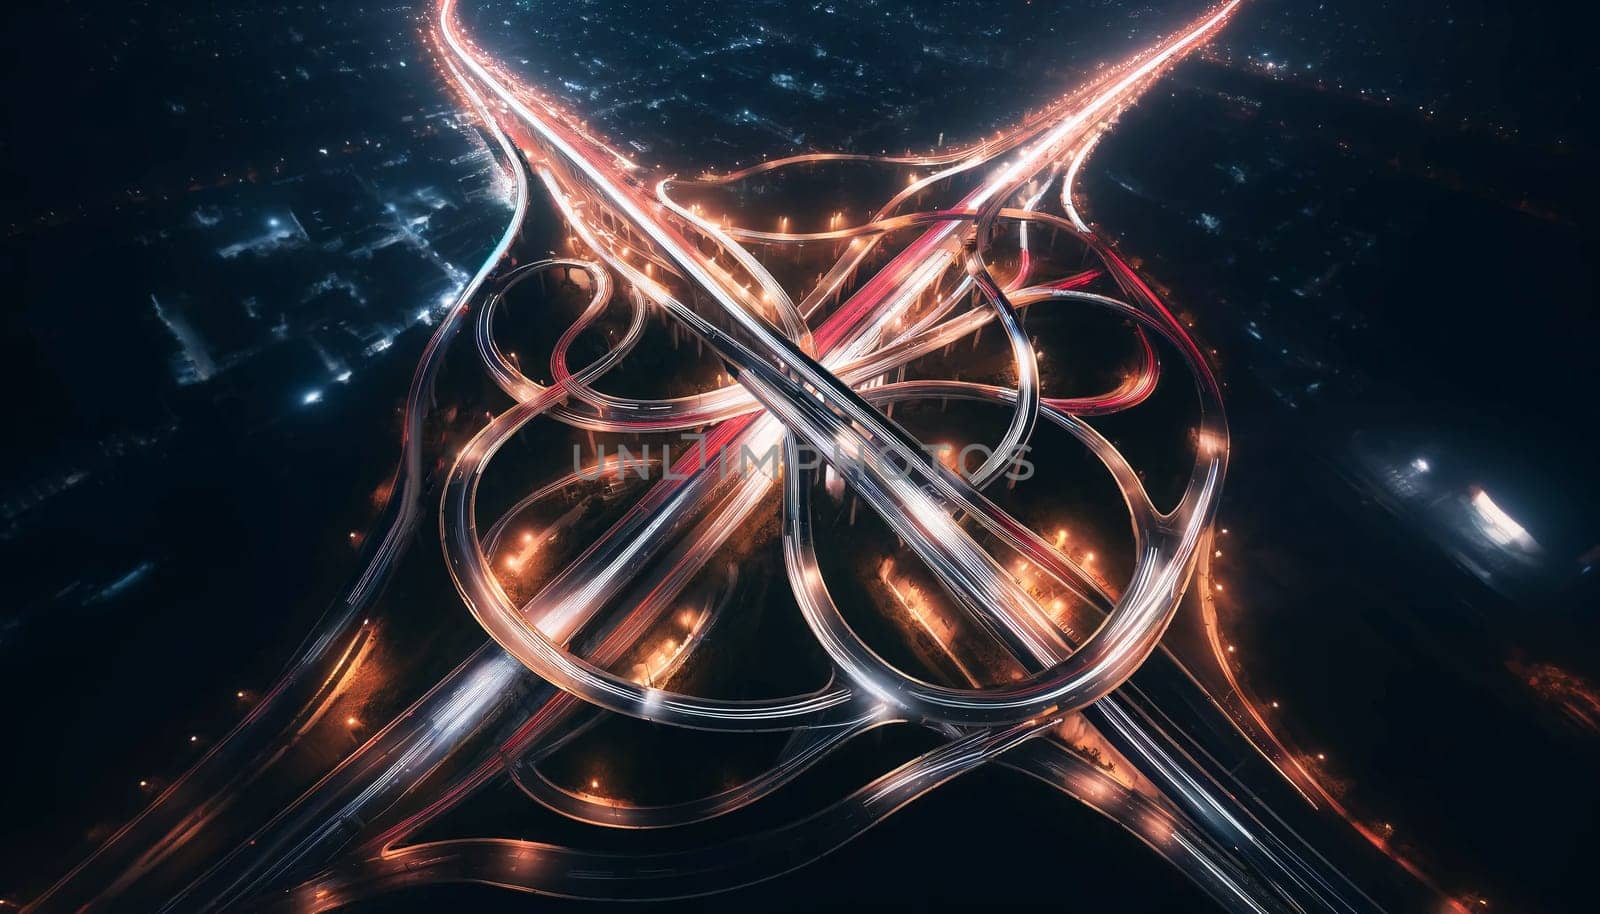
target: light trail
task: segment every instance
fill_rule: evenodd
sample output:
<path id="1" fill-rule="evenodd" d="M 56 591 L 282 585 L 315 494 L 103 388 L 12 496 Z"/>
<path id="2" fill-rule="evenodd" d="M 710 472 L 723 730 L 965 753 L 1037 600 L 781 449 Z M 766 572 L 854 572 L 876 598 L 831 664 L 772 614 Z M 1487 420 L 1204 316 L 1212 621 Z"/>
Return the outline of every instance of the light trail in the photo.
<path id="1" fill-rule="evenodd" d="M 493 639 L 241 843 L 182 886 L 166 910 L 218 910 L 273 901 L 294 910 L 324 910 L 405 885 L 466 880 L 573 898 L 669 898 L 717 892 L 774 876 L 830 852 L 948 779 L 993 761 L 1017 768 L 1112 816 L 1230 911 L 1370 911 L 1377 907 L 1231 777 L 1164 724 L 1129 678 L 1143 667 L 1175 667 L 1157 648 L 1208 542 L 1229 450 L 1220 389 L 1202 353 L 1148 285 L 1089 231 L 1070 201 L 1080 164 L 1118 113 L 1225 24 L 1240 0 L 1220 4 L 1171 39 L 1001 135 L 970 147 L 927 156 L 802 155 L 691 181 L 653 177 L 500 67 L 458 33 L 453 0 L 441 0 L 434 28 L 442 66 L 510 160 L 518 180 L 517 220 L 439 327 L 411 389 L 400 512 L 350 605 L 370 599 L 414 525 L 420 480 L 420 393 L 430 391 L 440 356 L 479 297 L 474 345 L 491 379 L 513 402 L 456 453 L 440 499 L 439 536 L 460 599 Z M 484 472 L 506 443 L 536 419 L 619 435 L 708 429 L 703 441 L 528 600 L 511 599 L 490 561 L 511 517 L 585 478 L 568 473 L 528 494 L 480 535 L 476 495 Z M 843 620 L 816 555 L 810 500 L 817 468 L 801 464 L 799 447 L 807 444 L 923 563 L 960 609 L 1026 672 L 1006 683 L 929 683 L 883 660 Z M 735 609 L 717 600 L 662 664 L 633 679 L 613 669 L 671 610 L 718 551 L 756 526 L 773 495 L 780 495 L 784 568 L 805 622 L 835 670 L 817 691 L 763 700 L 719 700 L 673 690 L 679 672 L 703 651 L 705 625 Z M 863 786 L 817 815 L 697 852 L 621 855 L 500 838 L 406 844 L 422 828 L 503 774 L 544 807 L 590 826 L 661 830 L 721 816 L 759 803 L 859 734 L 896 722 L 928 727 L 945 743 Z M 656 807 L 564 788 L 543 773 L 541 762 L 607 712 L 701 730 L 790 732 L 790 744 L 766 772 L 702 798 Z M 1064 429 L 1108 471 L 1130 513 L 1135 560 L 1128 582 L 1114 598 L 1091 574 L 985 494 L 1026 449 L 1040 419 Z M 708 218 L 673 195 L 684 186 L 721 187 L 825 161 L 870 161 L 925 169 L 859 224 L 806 233 L 761 231 Z M 1152 341 L 1177 354 L 1196 389 L 1193 466 L 1177 503 L 1163 511 L 1152 502 L 1135 468 L 1085 420 L 1142 404 L 1163 374 Z M 1140 351 L 1133 374 L 1097 396 L 1050 397 L 1021 317 L 1035 307 L 1099 309 L 1134 324 Z M 495 315 L 518 283 L 557 268 L 587 275 L 590 301 L 552 347 L 549 385 L 534 382 L 495 342 Z M 663 316 L 725 363 L 734 382 L 694 396 L 654 399 L 608 395 L 594 385 L 636 350 L 648 317 Z M 889 416 L 894 403 L 953 399 L 995 404 L 1011 414 L 990 455 L 970 478 L 947 470 Z M 1015 379 L 1010 386 L 904 376 L 906 367 L 980 333 L 998 325 Z M 496 273 L 526 212 L 530 166 L 583 252 Z M 1082 708 L 1158 795 L 1127 789 L 1064 748 L 1052 731 Z M 1086 637 L 1068 637 L 998 554 L 1015 555 L 1083 603 L 1096 622 Z M 787 290 L 745 243 L 770 251 L 803 244 L 837 245 L 835 261 L 808 290 Z M 628 327 L 585 367 L 571 369 L 567 353 L 613 304 L 625 292 Z M 1042 280 L 1050 259 L 1034 250 L 1040 240 L 1076 245 L 1099 265 Z M 991 244 L 1015 223 L 1019 266 L 1003 284 L 991 272 Z M 773 468 L 727 477 L 723 468 L 746 452 L 783 454 Z M 967 182 L 963 197 L 939 209 L 907 211 L 919 195 Z M 93 902 L 116 895 L 149 869 L 106 866 L 118 876 Z M 911 237 L 864 280 L 866 265 L 888 237 Z M 1042 209 L 1059 176 L 1062 215 Z M 44 896 L 31 909 L 63 908 L 64 897 Z M 599 638 L 584 639 L 627 596 Z M 344 632 L 332 624 L 317 643 L 333 645 Z M 601 478 L 626 471 L 615 461 L 595 468 Z M 471 748 L 504 729 L 491 753 Z"/>

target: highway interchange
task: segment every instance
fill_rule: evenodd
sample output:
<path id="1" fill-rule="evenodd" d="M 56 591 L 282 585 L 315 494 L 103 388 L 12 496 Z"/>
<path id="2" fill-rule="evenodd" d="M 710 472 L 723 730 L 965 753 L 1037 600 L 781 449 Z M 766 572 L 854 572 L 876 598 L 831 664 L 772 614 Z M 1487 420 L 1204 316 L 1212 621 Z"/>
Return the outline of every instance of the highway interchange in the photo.
<path id="1" fill-rule="evenodd" d="M 1228 911 L 1364 912 L 1384 909 L 1312 845 L 1266 795 L 1286 785 L 1309 799 L 1305 772 L 1273 786 L 1247 782 L 1214 751 L 1216 739 L 1261 758 L 1255 743 L 1160 644 L 1211 541 L 1229 450 L 1221 389 L 1204 355 L 1152 288 L 1082 221 L 1071 199 L 1075 173 L 1120 112 L 1224 27 L 1241 0 L 1232 0 L 992 139 L 923 156 L 801 155 L 693 180 L 657 175 L 622 155 L 471 42 L 460 30 L 453 0 L 441 0 L 431 28 L 440 70 L 492 137 L 515 183 L 515 213 L 503 238 L 434 330 L 408 394 L 395 490 L 362 574 L 244 721 L 136 818 L 23 910 L 120 910 L 317 722 L 362 654 L 376 600 L 439 497 L 437 537 L 460 601 L 492 639 L 268 820 L 185 875 L 162 899 L 162 911 L 328 910 L 408 886 L 465 881 L 576 899 L 671 899 L 729 890 L 785 873 L 836 849 L 937 786 L 985 764 L 1011 767 L 1118 822 Z M 760 699 L 717 699 L 671 689 L 672 678 L 705 647 L 705 637 L 684 636 L 646 677 L 618 666 L 672 612 L 717 552 L 761 522 L 777 500 L 786 578 L 805 622 L 834 669 L 817 691 Z M 1008 682 L 929 683 L 887 662 L 846 622 L 818 556 L 812 497 L 821 473 L 832 473 L 916 555 L 956 609 L 996 639 L 1025 674 Z M 496 455 L 535 419 L 596 433 L 705 435 L 531 598 L 512 599 L 493 566 L 510 523 L 523 509 L 628 470 L 618 459 L 557 474 L 488 525 L 478 519 L 478 485 Z M 508 776 L 532 801 L 577 822 L 601 828 L 672 829 L 758 805 L 855 737 L 887 725 L 921 726 L 942 743 L 790 823 L 710 846 L 631 855 L 502 837 L 416 841 L 416 834 L 486 786 Z M 768 772 L 697 800 L 652 806 L 570 790 L 545 775 L 540 762 L 604 713 L 703 731 L 789 733 L 787 746 Z M 1125 501 L 1133 534 L 1134 570 L 1117 592 L 985 494 L 1022 458 L 1041 421 L 1065 431 L 1104 467 Z M 767 231 L 706 215 L 685 196 L 821 162 L 902 165 L 913 176 L 865 222 L 813 232 Z M 1050 397 L 1022 317 L 1032 309 L 1104 310 L 1139 327 L 1139 367 L 1099 396 Z M 1086 420 L 1138 407 L 1166 379 L 1188 375 L 1194 389 L 1193 464 L 1176 504 L 1157 507 L 1134 466 Z M 697 395 L 656 399 L 618 397 L 595 386 L 642 342 L 647 321 L 665 318 L 724 363 L 731 382 Z M 467 342 L 510 403 L 452 455 L 437 491 L 429 485 L 423 430 L 445 352 Z M 534 381 L 496 342 L 495 319 L 510 292 L 532 278 L 581 275 L 589 303 L 553 345 L 547 385 Z M 891 416 L 896 402 L 980 401 L 1009 411 L 1005 429 L 973 472 L 953 472 Z M 1013 385 L 905 377 L 904 368 L 994 325 L 1014 365 Z M 532 195 L 543 193 L 568 224 L 577 254 L 510 262 Z M 762 262 L 767 252 L 831 244 L 837 259 L 804 291 L 787 289 Z M 1013 571 L 1018 562 L 1089 608 L 1074 637 Z M 1049 233 L 1082 246 L 1086 267 L 1064 275 L 1038 275 L 1028 239 Z M 1085 758 L 1062 733 L 1085 727 L 1138 773 L 1116 776 Z M 624 329 L 587 365 L 571 365 L 574 345 L 605 316 L 622 313 Z M 1017 269 L 997 278 L 990 247 L 1003 235 L 1017 244 Z M 739 609 L 737 600 L 708 600 L 694 632 Z M 727 463 L 769 453 L 782 459 L 730 475 Z M 914 200 L 962 187 L 952 203 L 916 211 Z M 620 604 L 600 638 L 578 642 Z M 1179 363 L 1163 367 L 1153 342 Z"/>

